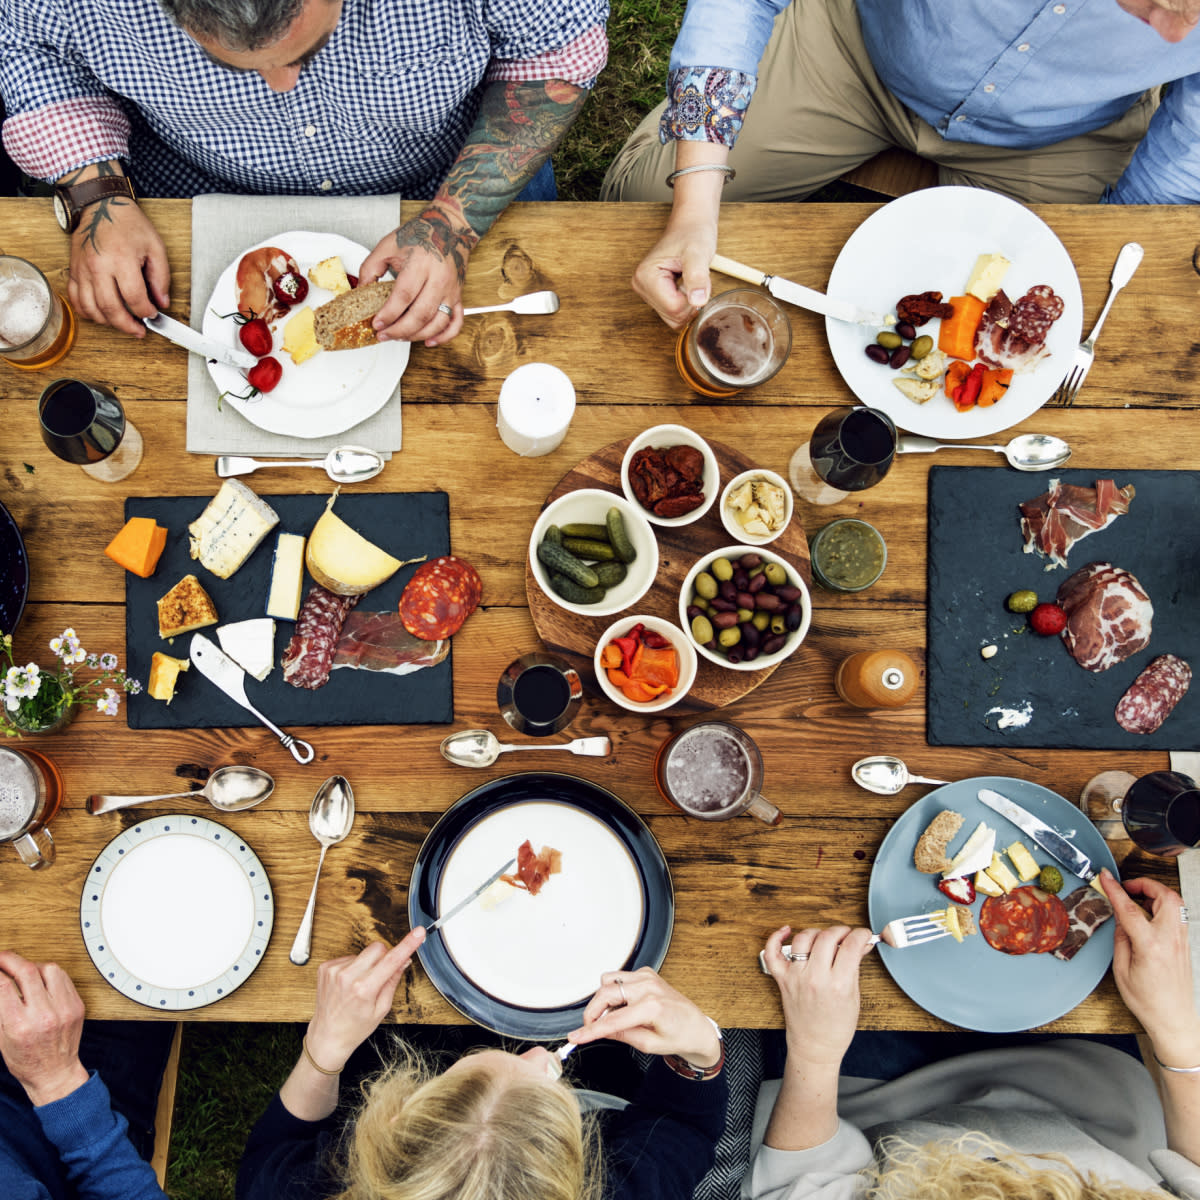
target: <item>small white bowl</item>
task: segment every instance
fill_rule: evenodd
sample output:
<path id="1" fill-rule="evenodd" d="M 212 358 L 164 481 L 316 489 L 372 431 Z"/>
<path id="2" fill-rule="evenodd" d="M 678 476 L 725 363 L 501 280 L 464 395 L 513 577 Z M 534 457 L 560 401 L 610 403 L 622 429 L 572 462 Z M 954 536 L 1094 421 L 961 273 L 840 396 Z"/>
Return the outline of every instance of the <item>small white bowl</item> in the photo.
<path id="1" fill-rule="evenodd" d="M 809 589 L 789 561 L 767 548 L 740 544 L 720 548 L 704 556 L 695 563 L 685 579 L 680 592 L 678 608 L 680 623 L 697 653 L 719 666 L 732 670 L 753 671 L 775 665 L 793 653 L 805 639 L 811 623 L 812 607 Z M 687 611 L 696 577 L 708 568 L 714 560 L 723 557 L 735 561 L 747 553 L 757 554 L 766 562 L 777 562 L 785 568 L 789 583 L 799 588 L 802 611 L 801 623 L 797 630 L 787 635 L 787 640 L 781 649 L 769 655 L 762 655 L 749 662 L 731 663 L 724 655 L 707 649 L 692 638 Z"/>
<path id="2" fill-rule="evenodd" d="M 670 621 L 650 615 L 625 616 L 608 627 L 598 640 L 594 653 L 594 668 L 599 686 L 606 696 L 616 704 L 630 711 L 646 713 L 657 712 L 672 706 L 686 695 L 694 682 L 698 666 L 697 656 L 692 639 Z M 669 694 L 645 703 L 629 700 L 621 690 L 609 681 L 607 671 L 601 664 L 601 656 L 604 649 L 613 639 L 626 635 L 639 622 L 648 630 L 653 630 L 669 640 L 679 656 L 679 681 Z"/>
<path id="3" fill-rule="evenodd" d="M 725 528 L 732 538 L 745 544 L 755 546 L 763 546 L 777 539 L 791 522 L 794 512 L 794 497 L 788 482 L 776 473 L 765 469 L 757 468 L 743 472 L 730 481 L 723 490 L 720 499 L 720 517 Z M 784 521 L 776 532 L 763 535 L 749 534 L 742 526 L 729 508 L 729 500 L 736 490 L 749 481 L 765 481 L 781 488 L 785 498 Z"/>
<path id="4" fill-rule="evenodd" d="M 540 588 L 554 603 L 571 612 L 588 617 L 611 616 L 632 606 L 649 590 L 658 573 L 658 546 L 653 530 L 638 505 L 615 493 L 599 489 L 580 489 L 559 497 L 545 508 L 533 527 L 528 549 L 532 572 Z M 634 562 L 627 564 L 627 575 L 622 582 L 610 588 L 602 601 L 591 605 L 575 604 L 558 595 L 550 585 L 549 574 L 537 555 L 537 549 L 549 526 L 576 523 L 604 524 L 608 509 L 615 506 L 622 512 L 626 531 L 636 551 Z"/>
<path id="5" fill-rule="evenodd" d="M 706 441 L 688 428 L 674 424 L 663 424 L 649 429 L 634 438 L 624 456 L 621 467 L 621 487 L 626 498 L 646 520 L 653 524 L 668 527 L 684 526 L 698 520 L 708 512 L 717 496 L 720 486 L 720 471 L 716 456 Z M 658 516 L 642 506 L 632 489 L 629 476 L 630 464 L 635 453 L 644 448 L 668 447 L 682 444 L 694 447 L 704 456 L 702 483 L 704 500 L 701 505 L 682 516 L 670 518 Z"/>

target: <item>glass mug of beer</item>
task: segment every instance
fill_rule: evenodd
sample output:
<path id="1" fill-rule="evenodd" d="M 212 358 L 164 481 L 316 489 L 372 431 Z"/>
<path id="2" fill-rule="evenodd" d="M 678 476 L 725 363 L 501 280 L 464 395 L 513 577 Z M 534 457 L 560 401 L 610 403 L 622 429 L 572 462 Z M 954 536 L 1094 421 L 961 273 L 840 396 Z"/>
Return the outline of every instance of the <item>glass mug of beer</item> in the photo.
<path id="1" fill-rule="evenodd" d="M 61 806 L 64 792 L 61 774 L 51 760 L 36 751 L 21 751 L 0 745 L 0 843 L 10 843 L 25 864 L 35 870 L 47 868 L 55 861 L 55 844 L 46 826 Z"/>
<path id="2" fill-rule="evenodd" d="M 57 363 L 73 345 L 76 329 L 75 318 L 69 303 L 53 289 L 37 267 L 23 259 L 0 254 L 0 356 L 12 366 L 27 370 L 40 369 Z"/>
<path id="3" fill-rule="evenodd" d="M 783 819 L 780 811 L 759 793 L 764 773 L 761 756 L 755 742 L 737 727 L 723 721 L 704 721 L 677 733 L 660 747 L 655 760 L 655 782 L 664 799 L 688 815 L 707 821 L 724 820 L 749 812 L 773 827 Z"/>
<path id="4" fill-rule="evenodd" d="M 791 350 L 792 332 L 786 313 L 767 293 L 754 289 L 740 288 L 727 291 L 711 298 L 681 333 L 676 343 L 676 364 L 682 380 L 701 395 L 717 398 L 737 396 L 744 389 L 763 383 L 775 375 L 787 360 Z"/>

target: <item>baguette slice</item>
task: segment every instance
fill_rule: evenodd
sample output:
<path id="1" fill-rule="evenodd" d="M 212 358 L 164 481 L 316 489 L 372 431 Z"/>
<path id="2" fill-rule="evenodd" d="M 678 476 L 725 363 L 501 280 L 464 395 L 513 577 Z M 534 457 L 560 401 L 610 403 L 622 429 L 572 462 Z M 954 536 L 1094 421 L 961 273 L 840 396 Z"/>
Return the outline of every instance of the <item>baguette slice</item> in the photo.
<path id="1" fill-rule="evenodd" d="M 394 280 L 381 280 L 351 290 L 336 297 L 314 310 L 314 324 L 317 341 L 325 350 L 338 350 L 360 348 L 376 344 L 376 333 L 370 322 L 383 306 L 391 292 Z"/>
<path id="2" fill-rule="evenodd" d="M 919 872 L 930 874 L 940 874 L 949 868 L 950 862 L 946 854 L 947 847 L 957 834 L 964 822 L 964 816 L 952 810 L 942 810 L 932 820 L 920 837 L 914 851 L 914 864 Z"/>

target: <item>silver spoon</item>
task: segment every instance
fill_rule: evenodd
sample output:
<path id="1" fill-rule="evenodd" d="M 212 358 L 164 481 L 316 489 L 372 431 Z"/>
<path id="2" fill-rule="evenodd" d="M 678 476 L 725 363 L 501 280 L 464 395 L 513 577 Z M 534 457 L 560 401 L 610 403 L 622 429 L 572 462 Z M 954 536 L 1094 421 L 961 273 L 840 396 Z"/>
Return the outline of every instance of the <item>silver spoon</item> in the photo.
<path id="1" fill-rule="evenodd" d="M 289 955 L 290 961 L 298 966 L 309 962 L 318 882 L 327 849 L 345 838 L 352 827 L 355 813 L 353 791 L 347 779 L 340 775 L 332 775 L 320 786 L 313 799 L 309 816 L 310 829 L 321 846 L 321 854 L 308 903 Z"/>
<path id="2" fill-rule="evenodd" d="M 1064 465 L 1071 457 L 1071 448 L 1065 440 L 1052 435 L 1031 433 L 1016 436 L 1004 446 L 991 444 L 940 443 L 928 438 L 905 435 L 898 438 L 898 453 L 928 453 L 944 448 L 988 450 L 1005 455 L 1010 465 L 1020 471 L 1035 472 L 1053 469 Z"/>
<path id="3" fill-rule="evenodd" d="M 910 774 L 902 759 L 887 755 L 879 755 L 862 759 L 853 764 L 851 771 L 853 780 L 866 790 L 882 795 L 896 795 L 910 783 L 941 785 L 949 782 Z"/>
<path id="4" fill-rule="evenodd" d="M 476 768 L 484 768 L 494 763 L 503 752 L 514 751 L 565 750 L 577 755 L 594 756 L 606 756 L 611 753 L 611 742 L 608 737 L 602 736 L 577 739 L 571 742 L 536 745 L 518 745 L 501 743 L 489 730 L 466 730 L 454 733 L 443 740 L 440 747 L 442 755 L 449 761 L 457 765 Z"/>
<path id="5" fill-rule="evenodd" d="M 280 467 L 306 467 L 323 468 L 331 480 L 342 485 L 366 481 L 381 473 L 385 464 L 381 455 L 375 451 L 364 447 L 348 445 L 334 448 L 322 459 L 282 460 L 259 460 L 249 457 L 222 455 L 216 459 L 216 473 L 223 478 L 251 473 L 261 468 Z"/>
<path id="6" fill-rule="evenodd" d="M 128 807 L 157 801 L 190 798 L 202 796 L 216 809 L 225 812 L 237 812 L 253 807 L 267 798 L 273 792 L 274 782 L 273 777 L 256 767 L 244 765 L 227 765 L 213 771 L 202 789 L 179 793 L 172 793 L 149 796 L 123 795 L 91 795 L 85 807 L 90 814 L 97 815 Z"/>
<path id="7" fill-rule="evenodd" d="M 550 314 L 557 312 L 560 307 L 560 300 L 555 292 L 546 290 L 519 296 L 504 304 L 464 309 L 464 316 L 469 316 L 492 312 L 509 311 L 525 315 Z"/>

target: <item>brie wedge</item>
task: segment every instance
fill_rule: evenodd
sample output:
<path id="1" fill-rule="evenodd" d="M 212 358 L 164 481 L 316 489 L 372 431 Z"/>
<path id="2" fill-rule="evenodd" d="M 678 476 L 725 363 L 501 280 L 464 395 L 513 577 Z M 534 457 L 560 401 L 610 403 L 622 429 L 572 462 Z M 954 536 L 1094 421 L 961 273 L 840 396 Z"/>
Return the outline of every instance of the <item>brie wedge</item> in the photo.
<path id="1" fill-rule="evenodd" d="M 265 680 L 274 667 L 274 649 L 275 621 L 267 616 L 219 626 L 216 631 L 221 648 L 243 669 L 259 681 Z"/>

